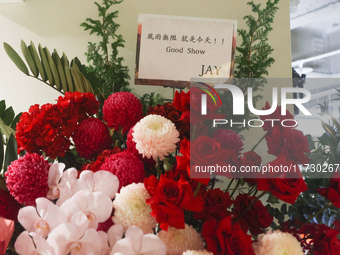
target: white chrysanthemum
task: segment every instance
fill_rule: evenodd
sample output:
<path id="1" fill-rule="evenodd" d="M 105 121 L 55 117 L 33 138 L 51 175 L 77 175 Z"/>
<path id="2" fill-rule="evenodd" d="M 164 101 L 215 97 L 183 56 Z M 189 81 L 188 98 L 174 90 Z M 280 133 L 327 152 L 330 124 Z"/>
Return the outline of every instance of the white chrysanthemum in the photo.
<path id="1" fill-rule="evenodd" d="M 196 231 L 193 227 L 186 224 L 184 229 L 177 229 L 173 227 L 169 227 L 167 231 L 163 230 L 158 233 L 158 237 L 166 244 L 167 255 L 182 255 L 184 251 L 193 250 L 204 250 L 204 246 L 201 235 Z"/>
<path id="2" fill-rule="evenodd" d="M 125 231 L 131 226 L 138 226 L 145 234 L 153 232 L 152 228 L 155 228 L 157 223 L 155 218 L 151 214 L 152 210 L 150 206 L 146 203 L 146 199 L 151 198 L 148 192 L 145 188 L 143 183 L 133 183 L 122 188 L 119 193 L 116 194 L 116 198 L 113 202 L 113 206 L 115 210 L 113 220 L 115 224 L 121 224 Z"/>
<path id="3" fill-rule="evenodd" d="M 183 252 L 183 254 L 181 255 L 212 255 L 214 254 L 205 250 L 190 250 Z"/>
<path id="4" fill-rule="evenodd" d="M 175 151 L 176 147 L 176 143 L 179 142 L 179 133 L 176 128 L 174 124 L 170 120 L 163 117 L 159 115 L 148 115 L 142 119 L 134 126 L 133 131 L 133 140 L 136 144 L 136 148 L 140 154 L 144 157 L 150 158 L 152 157 L 155 161 L 158 158 L 163 161 L 165 155 L 166 156 Z"/>
<path id="5" fill-rule="evenodd" d="M 298 240 L 292 235 L 288 233 L 284 233 L 278 230 L 273 232 L 270 231 L 263 235 L 259 236 L 258 241 L 253 244 L 253 249 L 256 255 L 303 255 L 304 253 L 302 248 Z"/>

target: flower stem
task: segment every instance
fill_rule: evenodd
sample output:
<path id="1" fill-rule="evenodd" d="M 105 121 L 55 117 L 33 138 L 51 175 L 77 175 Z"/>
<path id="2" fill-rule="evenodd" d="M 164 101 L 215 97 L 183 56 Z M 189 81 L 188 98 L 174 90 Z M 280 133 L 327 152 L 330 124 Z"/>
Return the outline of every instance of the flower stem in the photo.
<path id="1" fill-rule="evenodd" d="M 201 186 L 201 183 L 199 182 L 194 193 L 195 198 L 198 193 Z"/>
<path id="2" fill-rule="evenodd" d="M 309 223 L 312 219 L 316 217 L 327 209 L 331 207 L 332 206 L 332 202 L 329 203 L 313 215 L 311 215 L 308 219 L 307 217 L 306 223 Z"/>
<path id="3" fill-rule="evenodd" d="M 261 143 L 264 138 L 265 138 L 266 134 L 264 135 L 263 136 L 263 137 L 259 140 L 257 144 L 255 144 L 253 148 L 252 147 L 251 151 L 254 151 L 259 144 Z"/>
<path id="4" fill-rule="evenodd" d="M 157 172 L 157 179 L 160 179 L 160 177 L 162 173 L 162 172 L 160 168 L 160 162 L 161 162 L 159 158 L 157 157 L 156 163 L 155 167 Z"/>
<path id="5" fill-rule="evenodd" d="M 225 191 L 225 193 L 228 192 L 229 189 L 232 183 L 234 182 L 235 178 L 231 179 L 231 180 L 228 185 Z"/>
<path id="6" fill-rule="evenodd" d="M 230 196 L 231 196 L 231 199 L 239 186 L 241 182 L 241 181 L 242 180 L 238 179 L 237 183 L 233 191 Z"/>

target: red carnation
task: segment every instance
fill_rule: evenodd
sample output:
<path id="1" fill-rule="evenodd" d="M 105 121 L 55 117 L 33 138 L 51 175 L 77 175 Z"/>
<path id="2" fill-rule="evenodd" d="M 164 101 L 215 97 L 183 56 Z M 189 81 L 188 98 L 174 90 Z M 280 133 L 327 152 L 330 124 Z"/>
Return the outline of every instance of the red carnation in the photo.
<path id="1" fill-rule="evenodd" d="M 105 159 L 110 157 L 112 155 L 118 153 L 122 151 L 119 146 L 115 146 L 113 149 L 109 150 L 105 150 L 101 152 L 101 153 L 97 155 L 96 160 L 91 162 L 92 163 L 84 164 L 82 165 L 81 170 L 90 170 L 94 172 L 99 171 L 101 166 L 105 161 Z"/>
<path id="2" fill-rule="evenodd" d="M 48 183 L 48 174 L 50 166 L 47 160 L 37 154 L 31 154 L 29 153 L 15 161 L 13 161 L 9 167 L 7 172 L 5 173 L 7 186 L 11 194 L 19 203 L 27 205 L 31 205 L 35 206 L 35 202 L 36 198 L 41 197 L 46 197 L 49 188 Z"/>
<path id="3" fill-rule="evenodd" d="M 18 212 L 21 207 L 21 206 L 8 192 L 1 189 L 0 190 L 0 217 L 1 217 L 15 221 L 17 221 L 17 218 Z"/>
<path id="4" fill-rule="evenodd" d="M 76 129 L 79 122 L 98 111 L 98 102 L 91 93 L 70 92 L 66 92 L 65 96 L 59 98 L 57 104 L 46 104 L 39 107 L 39 105 L 34 105 L 30 107 L 29 112 L 25 112 L 23 113 L 17 126 L 16 138 L 19 150 L 25 150 L 31 153 L 39 153 L 42 151 L 48 156 L 54 159 L 58 156 L 60 157 L 64 157 L 66 151 L 68 151 L 71 144 L 70 137 Z"/>
<path id="5" fill-rule="evenodd" d="M 111 136 L 110 138 L 110 133 L 106 125 L 100 120 L 96 118 L 87 118 L 80 123 L 77 129 L 74 134 L 73 138 L 77 151 L 81 157 L 83 157 L 87 159 L 91 159 L 99 153 L 106 149 L 110 148 L 112 141 Z"/>
<path id="6" fill-rule="evenodd" d="M 119 153 L 111 155 L 109 158 L 107 158 L 100 168 L 102 170 L 106 170 L 116 175 L 119 180 L 119 185 L 119 191 L 122 186 L 123 187 L 132 183 L 138 183 L 143 181 L 145 177 L 144 166 L 143 164 L 135 155 L 128 151 L 124 151 Z"/>
<path id="7" fill-rule="evenodd" d="M 243 144 L 244 145 L 241 138 L 238 134 L 231 130 L 225 129 L 216 129 L 212 134 L 212 138 L 214 138 L 221 143 L 222 148 L 227 149 L 235 150 L 238 155 L 239 155 L 243 148 Z"/>
<path id="8" fill-rule="evenodd" d="M 123 134 L 127 133 L 133 125 L 134 126 L 143 116 L 143 111 L 141 102 L 137 98 L 136 96 L 129 92 L 118 92 L 111 95 L 105 100 L 103 108 L 103 118 L 107 123 L 110 128 L 115 128 L 113 129 L 117 130 L 121 127 Z"/>

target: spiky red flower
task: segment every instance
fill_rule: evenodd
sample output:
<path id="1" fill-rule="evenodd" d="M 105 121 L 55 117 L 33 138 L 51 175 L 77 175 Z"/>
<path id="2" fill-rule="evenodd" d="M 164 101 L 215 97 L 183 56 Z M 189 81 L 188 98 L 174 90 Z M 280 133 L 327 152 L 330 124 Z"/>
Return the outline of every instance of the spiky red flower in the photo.
<path id="1" fill-rule="evenodd" d="M 50 166 L 47 160 L 35 153 L 31 154 L 29 153 L 24 156 L 12 162 L 5 174 L 7 186 L 10 193 L 19 203 L 27 205 L 31 205 L 35 206 L 35 202 L 36 198 L 41 197 L 46 197 L 49 188 L 48 183 L 48 174 Z"/>
<path id="2" fill-rule="evenodd" d="M 101 165 L 100 170 L 106 170 L 116 175 L 119 180 L 119 185 L 120 183 L 119 190 L 120 188 L 132 183 L 136 183 L 143 182 L 145 176 L 144 165 L 135 155 L 128 151 L 123 151 L 123 152 L 112 155 L 105 160 L 104 164 Z"/>
<path id="3" fill-rule="evenodd" d="M 80 156 L 85 158 L 90 159 L 97 155 L 97 154 L 102 152 L 102 151 L 111 147 L 112 140 L 109 131 L 107 127 L 100 119 L 94 118 L 87 118 L 80 123 L 77 129 L 74 134 L 73 138 L 74 144 L 75 142 L 76 149 Z"/>
<path id="4" fill-rule="evenodd" d="M 143 116 L 143 111 L 141 102 L 137 98 L 136 96 L 129 92 L 118 92 L 111 95 L 105 100 L 103 108 L 103 118 L 107 123 L 109 127 L 117 130 L 121 127 L 124 134 L 128 132 L 132 126 L 136 124 Z"/>

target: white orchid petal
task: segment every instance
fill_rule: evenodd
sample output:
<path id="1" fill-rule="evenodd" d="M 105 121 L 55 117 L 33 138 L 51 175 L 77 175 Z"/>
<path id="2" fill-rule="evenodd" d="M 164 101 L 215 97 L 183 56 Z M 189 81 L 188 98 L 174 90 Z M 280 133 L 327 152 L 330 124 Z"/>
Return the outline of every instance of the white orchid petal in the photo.
<path id="1" fill-rule="evenodd" d="M 36 249 L 32 239 L 28 232 L 29 231 L 25 231 L 21 233 L 16 240 L 15 245 L 15 249 L 17 253 L 21 255 L 34 253 Z"/>
<path id="2" fill-rule="evenodd" d="M 166 255 L 166 247 L 162 240 L 157 237 L 156 235 L 152 234 L 147 234 L 143 236 L 142 241 L 142 247 L 140 251 L 140 254 L 147 255 Z"/>
<path id="3" fill-rule="evenodd" d="M 52 165 L 49 170 L 48 181 L 48 185 L 51 186 L 56 186 L 58 185 L 63 173 L 64 167 L 65 169 L 65 164 L 61 163 L 56 163 Z"/>
<path id="4" fill-rule="evenodd" d="M 77 233 L 74 234 L 74 238 L 78 240 L 83 236 L 85 232 L 88 228 L 89 226 L 89 222 L 87 216 L 83 213 L 77 213 L 73 215 L 70 220 L 70 224 L 74 225 L 77 229 Z"/>
<path id="5" fill-rule="evenodd" d="M 53 249 L 48 243 L 46 239 L 39 235 L 34 233 L 31 233 L 31 235 L 33 239 L 34 243 L 36 247 L 37 253 L 43 255 L 51 255 L 55 254 L 54 250 Z"/>
<path id="6" fill-rule="evenodd" d="M 113 174 L 107 171 L 101 171 L 94 173 L 93 177 L 95 184 L 95 191 L 99 191 L 102 192 L 107 195 L 112 199 L 113 199 L 118 191 L 119 185 L 119 181 L 117 177 Z"/>
<path id="7" fill-rule="evenodd" d="M 51 247 L 55 250 L 56 254 L 68 254 L 68 249 L 67 251 L 68 245 L 72 242 L 80 240 L 76 238 L 75 234 L 76 234 L 78 230 L 76 226 L 72 224 L 68 223 L 63 223 L 53 230 L 49 235 L 47 239 L 47 241 Z"/>
<path id="8" fill-rule="evenodd" d="M 80 242 L 81 242 L 84 254 L 92 254 L 89 252 L 92 252 L 94 254 L 99 254 L 102 248 L 101 238 L 96 230 L 92 228 L 91 228 L 87 230 L 86 231 L 84 235 L 80 240 Z"/>
<path id="9" fill-rule="evenodd" d="M 100 192 L 94 192 L 93 195 L 94 199 L 94 203 L 90 205 L 89 203 L 89 207 L 88 210 L 93 213 L 96 217 L 99 223 L 104 222 L 110 217 L 112 212 L 113 206 L 111 199 L 105 194 Z"/>
<path id="10" fill-rule="evenodd" d="M 119 254 L 130 255 L 134 255 L 139 254 L 137 250 L 136 252 L 133 246 L 133 242 L 132 244 L 131 239 L 125 238 L 118 241 L 117 241 L 112 250 L 110 254 L 111 255 Z"/>
<path id="11" fill-rule="evenodd" d="M 87 191 L 93 192 L 95 188 L 95 182 L 93 176 L 94 174 L 95 173 L 89 170 L 85 170 L 83 171 L 82 171 L 79 177 L 79 181 L 82 185 L 84 190 L 89 190 Z"/>
<path id="12" fill-rule="evenodd" d="M 124 233 L 123 228 L 124 227 L 120 224 L 118 224 L 110 227 L 107 234 L 108 234 L 108 240 L 110 247 L 113 247 L 118 240 L 122 239 L 123 233 Z"/>
<path id="13" fill-rule="evenodd" d="M 47 222 L 49 226 L 51 231 L 59 225 L 63 223 L 67 223 L 68 219 L 66 215 L 62 210 L 61 208 L 57 206 L 46 198 L 38 198 L 36 201 L 37 206 L 37 210 L 42 219 Z"/>
<path id="14" fill-rule="evenodd" d="M 98 235 L 99 235 L 101 239 L 102 247 L 100 254 L 109 254 L 111 249 L 110 248 L 108 238 L 108 233 L 106 233 L 103 231 L 98 231 Z"/>
<path id="15" fill-rule="evenodd" d="M 138 252 L 141 250 L 142 246 L 142 239 L 144 235 L 143 231 L 138 227 L 134 226 L 132 226 L 128 228 L 125 235 L 126 238 L 131 240 L 131 242 L 135 251 Z"/>
<path id="16" fill-rule="evenodd" d="M 41 219 L 37 212 L 35 207 L 31 206 L 27 206 L 22 208 L 21 208 L 18 213 L 18 220 L 23 227 L 28 231 L 30 232 L 34 232 L 35 230 L 35 223 L 41 220 Z"/>

